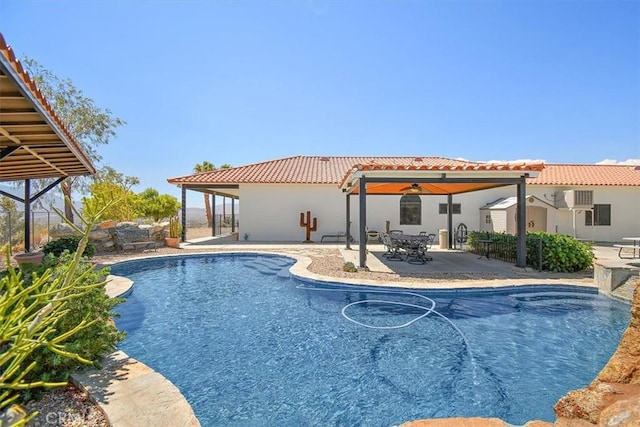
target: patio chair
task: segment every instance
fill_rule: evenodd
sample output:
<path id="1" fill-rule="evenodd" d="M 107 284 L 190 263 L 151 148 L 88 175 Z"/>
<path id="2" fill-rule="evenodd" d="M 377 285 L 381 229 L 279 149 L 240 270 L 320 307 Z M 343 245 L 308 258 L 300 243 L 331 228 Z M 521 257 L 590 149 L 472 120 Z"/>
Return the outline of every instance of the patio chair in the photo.
<path id="1" fill-rule="evenodd" d="M 404 248 L 406 251 L 406 261 L 413 264 L 423 264 L 434 259 L 430 256 L 426 254 L 431 247 L 435 238 L 435 234 L 420 234 L 416 237 L 406 240 Z"/>
<path id="2" fill-rule="evenodd" d="M 468 234 L 467 226 L 463 223 L 460 223 L 457 228 L 455 232 L 455 237 L 456 247 L 458 243 L 460 245 L 460 249 L 462 249 L 465 243 L 467 242 Z"/>
<path id="3" fill-rule="evenodd" d="M 431 249 L 436 237 L 436 235 L 435 233 L 431 233 L 427 235 L 426 244 L 427 249 Z"/>
<path id="4" fill-rule="evenodd" d="M 402 257 L 400 253 L 401 247 L 397 239 L 393 239 L 389 233 L 382 233 L 380 234 L 382 241 L 383 245 L 386 247 L 387 251 L 383 255 L 386 259 L 391 260 L 402 260 Z"/>

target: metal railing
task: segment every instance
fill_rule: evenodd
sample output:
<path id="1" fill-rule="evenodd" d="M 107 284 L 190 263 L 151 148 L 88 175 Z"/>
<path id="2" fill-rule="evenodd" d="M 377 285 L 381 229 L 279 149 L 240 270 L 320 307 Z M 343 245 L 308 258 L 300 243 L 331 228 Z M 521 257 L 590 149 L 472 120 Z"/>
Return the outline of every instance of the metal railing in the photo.
<path id="1" fill-rule="evenodd" d="M 25 222 L 23 212 L 6 212 L 0 211 L 0 247 L 8 244 L 11 249 L 12 253 L 24 250 L 24 228 Z M 30 245 L 31 249 L 36 249 L 51 241 L 50 232 L 52 227 L 57 224 L 63 221 L 55 212 L 46 210 L 40 211 L 32 211 L 29 219 L 31 228 Z"/>
<path id="2" fill-rule="evenodd" d="M 491 258 L 501 260 L 506 262 L 515 263 L 517 259 L 517 236 L 500 233 L 477 233 L 471 233 L 468 242 L 469 251 L 481 255 L 487 255 Z M 543 266 L 543 240 L 537 237 L 527 236 L 526 241 L 526 247 L 527 253 L 526 262 L 527 266 L 535 268 L 542 272 Z M 490 240 L 491 244 L 486 247 L 477 240 Z"/>
<path id="3" fill-rule="evenodd" d="M 187 240 L 191 239 L 228 234 L 239 231 L 239 215 L 234 215 L 235 224 L 232 228 L 232 216 L 228 214 L 224 216 L 221 214 L 216 214 L 214 217 L 215 230 L 213 230 L 211 225 L 208 225 L 206 219 L 200 216 L 196 217 L 191 217 L 187 216 L 186 220 L 187 232 Z"/>

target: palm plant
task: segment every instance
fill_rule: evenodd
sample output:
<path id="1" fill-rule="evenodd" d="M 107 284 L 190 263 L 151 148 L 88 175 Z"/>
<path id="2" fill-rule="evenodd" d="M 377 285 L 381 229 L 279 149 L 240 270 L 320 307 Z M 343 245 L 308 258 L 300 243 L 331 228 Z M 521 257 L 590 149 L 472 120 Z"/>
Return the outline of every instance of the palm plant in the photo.
<path id="1" fill-rule="evenodd" d="M 201 173 L 206 172 L 213 171 L 217 169 L 215 165 L 207 161 L 203 161 L 203 162 L 195 165 L 194 170 L 195 173 Z M 212 216 L 210 200 L 210 196 L 208 193 L 204 193 L 204 201 L 205 209 L 207 224 L 209 227 L 212 226 Z"/>

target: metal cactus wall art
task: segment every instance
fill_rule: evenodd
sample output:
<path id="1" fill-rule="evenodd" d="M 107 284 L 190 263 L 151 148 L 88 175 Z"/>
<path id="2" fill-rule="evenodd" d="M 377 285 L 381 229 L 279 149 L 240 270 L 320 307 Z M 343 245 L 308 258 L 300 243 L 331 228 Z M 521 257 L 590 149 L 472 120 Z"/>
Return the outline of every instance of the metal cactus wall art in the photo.
<path id="1" fill-rule="evenodd" d="M 304 213 L 300 213 L 300 227 L 306 228 L 306 236 L 305 243 L 311 243 L 310 236 L 311 231 L 317 231 L 317 219 L 315 216 L 311 222 L 311 215 L 310 211 L 306 211 L 306 219 Z"/>

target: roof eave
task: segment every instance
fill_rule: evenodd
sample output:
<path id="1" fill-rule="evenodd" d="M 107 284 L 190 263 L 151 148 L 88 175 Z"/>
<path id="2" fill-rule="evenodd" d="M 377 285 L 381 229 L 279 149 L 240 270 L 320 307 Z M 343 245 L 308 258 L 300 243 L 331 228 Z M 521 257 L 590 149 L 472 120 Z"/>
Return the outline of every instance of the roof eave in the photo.
<path id="1" fill-rule="evenodd" d="M 0 66 L 2 70 L 13 82 L 22 96 L 26 98 L 36 111 L 37 113 L 41 115 L 46 124 L 51 127 L 56 134 L 73 155 L 80 161 L 83 166 L 87 170 L 87 174 L 95 174 L 96 170 L 92 162 L 81 149 L 78 148 L 77 144 L 70 140 L 67 136 L 67 132 L 59 126 L 57 122 L 52 118 L 50 113 L 36 96 L 20 74 L 15 68 L 10 60 L 4 54 L 0 54 Z M 9 46 L 4 43 L 4 38 L 1 43 L 4 44 L 11 55 L 13 55 Z"/>

